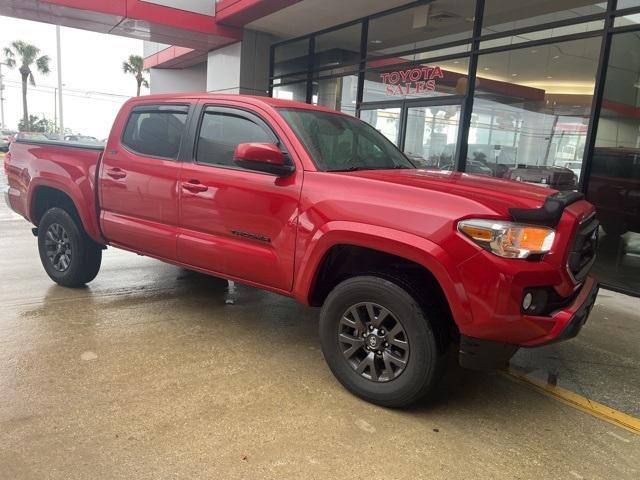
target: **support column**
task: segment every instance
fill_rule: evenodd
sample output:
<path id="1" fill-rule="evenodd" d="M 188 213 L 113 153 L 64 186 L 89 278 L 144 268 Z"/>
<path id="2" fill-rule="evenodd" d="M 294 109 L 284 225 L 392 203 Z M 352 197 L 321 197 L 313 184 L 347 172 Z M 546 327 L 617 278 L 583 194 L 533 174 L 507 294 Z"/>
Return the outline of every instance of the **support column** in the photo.
<path id="1" fill-rule="evenodd" d="M 245 29 L 243 33 L 243 41 L 209 52 L 207 67 L 207 91 L 213 93 L 236 93 L 255 95 L 268 95 L 269 79 L 269 56 L 272 39 L 271 35 Z"/>

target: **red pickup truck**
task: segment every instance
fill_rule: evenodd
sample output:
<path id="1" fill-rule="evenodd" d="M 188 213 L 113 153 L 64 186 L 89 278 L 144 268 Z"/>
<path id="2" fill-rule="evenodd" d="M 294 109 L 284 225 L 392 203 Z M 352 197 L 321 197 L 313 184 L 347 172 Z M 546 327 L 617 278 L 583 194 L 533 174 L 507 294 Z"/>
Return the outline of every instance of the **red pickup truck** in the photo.
<path id="1" fill-rule="evenodd" d="M 90 281 L 98 274 L 103 249 L 110 245 L 199 271 L 290 296 L 309 306 L 321 306 L 320 338 L 324 356 L 335 376 L 346 388 L 367 400 L 385 406 L 406 406 L 435 389 L 449 351 L 457 351 L 462 366 L 479 369 L 503 366 L 519 347 L 533 347 L 575 336 L 586 321 L 599 287 L 588 273 L 594 260 L 598 226 L 593 206 L 575 192 L 561 192 L 507 180 L 419 169 L 378 131 L 356 118 L 315 106 L 269 98 L 232 95 L 176 94 L 141 97 L 128 101 L 117 116 L 106 147 L 23 140 L 14 141 L 5 160 L 8 205 L 34 225 L 43 267 L 54 282 L 73 288 Z"/>

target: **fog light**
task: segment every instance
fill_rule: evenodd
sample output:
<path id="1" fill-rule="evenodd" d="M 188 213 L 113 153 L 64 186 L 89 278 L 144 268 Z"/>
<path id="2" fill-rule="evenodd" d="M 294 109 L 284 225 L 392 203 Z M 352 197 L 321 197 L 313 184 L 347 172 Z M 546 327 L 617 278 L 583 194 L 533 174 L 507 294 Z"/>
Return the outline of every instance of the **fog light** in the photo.
<path id="1" fill-rule="evenodd" d="M 547 308 L 548 294 L 546 287 L 541 287 L 535 288 L 526 289 L 523 293 L 522 302 L 521 304 L 522 312 L 529 315 L 543 315 Z"/>
<path id="2" fill-rule="evenodd" d="M 523 299 L 522 306 L 523 310 L 525 310 L 525 311 L 529 309 L 532 303 L 533 299 L 533 295 L 530 293 L 526 293 Z"/>

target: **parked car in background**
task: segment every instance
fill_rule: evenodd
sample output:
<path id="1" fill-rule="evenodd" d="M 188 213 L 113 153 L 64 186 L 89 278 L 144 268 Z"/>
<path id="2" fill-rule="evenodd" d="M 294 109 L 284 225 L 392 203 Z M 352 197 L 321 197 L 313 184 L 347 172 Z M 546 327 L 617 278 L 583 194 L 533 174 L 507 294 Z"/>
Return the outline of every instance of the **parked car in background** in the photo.
<path id="1" fill-rule="evenodd" d="M 483 163 L 479 161 L 471 159 L 467 159 L 465 173 L 472 174 L 488 176 L 493 176 L 493 173 L 491 169 Z M 453 171 L 455 166 L 451 163 L 441 167 L 441 170 L 448 171 Z"/>
<path id="2" fill-rule="evenodd" d="M 562 167 L 569 169 L 575 174 L 577 179 L 581 178 L 580 177 L 582 166 L 582 162 L 578 161 L 564 161 L 566 162 L 562 162 Z"/>
<path id="3" fill-rule="evenodd" d="M 106 147 L 20 138 L 12 143 L 4 165 L 8 180 L 7 203 L 34 226 L 42 265 L 52 280 L 66 287 L 78 287 L 94 279 L 100 269 L 103 248 L 112 246 L 291 297 L 307 305 L 321 307 L 319 336 L 325 360 L 339 381 L 352 392 L 369 401 L 389 407 L 405 406 L 435 391 L 454 345 L 461 365 L 475 370 L 503 367 L 518 348 L 539 346 L 578 335 L 595 302 L 599 284 L 589 273 L 595 259 L 598 225 L 594 207 L 577 192 L 565 192 L 478 175 L 420 169 L 372 126 L 352 116 L 321 107 L 272 98 L 237 95 L 169 94 L 133 98 L 125 103 L 115 121 Z M 471 159 L 469 165 L 484 172 L 486 167 Z"/>
<path id="4" fill-rule="evenodd" d="M 41 141 L 45 141 L 45 142 L 49 140 L 45 134 L 41 132 L 29 132 L 21 131 L 14 136 L 15 140 L 30 141 L 34 141 L 36 142 Z"/>
<path id="5" fill-rule="evenodd" d="M 1 131 L 0 129 L 0 151 L 8 151 L 9 146 L 14 137 L 17 132 L 10 130 L 6 129 L 2 129 Z"/>
<path id="6" fill-rule="evenodd" d="M 58 133 L 51 133 L 47 132 L 43 134 L 50 140 L 59 141 L 64 141 L 64 137 L 62 134 Z"/>
<path id="7" fill-rule="evenodd" d="M 467 152 L 467 173 L 473 173 L 486 175 L 488 171 L 478 165 L 481 164 L 489 170 L 488 174 L 500 178 L 502 178 L 509 168 L 516 166 L 517 148 L 499 145 L 479 144 L 469 144 Z M 456 148 L 456 144 L 447 144 L 444 148 L 441 155 L 439 164 L 442 166 L 452 165 Z M 445 169 L 450 169 L 450 166 Z"/>
<path id="8" fill-rule="evenodd" d="M 561 191 L 577 189 L 577 178 L 573 171 L 567 168 L 551 166 L 519 166 L 517 167 L 508 169 L 503 178 L 549 187 Z"/>
<path id="9" fill-rule="evenodd" d="M 66 135 L 64 138 L 65 141 L 76 143 L 102 145 L 102 142 L 96 138 L 92 136 L 81 135 Z"/>
<path id="10" fill-rule="evenodd" d="M 595 205 L 601 219 L 603 229 L 608 235 L 619 236 L 629 231 L 640 233 L 640 149 L 630 148 L 595 148 L 588 187 L 587 198 Z"/>

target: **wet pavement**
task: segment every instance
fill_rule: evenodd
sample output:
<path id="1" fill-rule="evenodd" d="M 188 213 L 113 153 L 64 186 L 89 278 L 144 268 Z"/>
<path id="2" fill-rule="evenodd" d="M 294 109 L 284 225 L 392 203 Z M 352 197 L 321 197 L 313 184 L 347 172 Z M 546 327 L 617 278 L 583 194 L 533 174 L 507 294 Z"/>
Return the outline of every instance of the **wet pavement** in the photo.
<path id="1" fill-rule="evenodd" d="M 603 289 L 602 288 L 586 325 L 577 337 L 569 341 L 550 345 L 534 349 L 520 349 L 512 360 L 511 365 L 534 379 L 543 381 L 561 387 L 640 419 L 640 299 Z"/>
<path id="2" fill-rule="evenodd" d="M 464 371 L 452 365 L 435 399 L 405 411 L 381 409 L 353 397 L 338 384 L 324 363 L 317 338 L 318 310 L 304 308 L 291 300 L 244 286 L 223 287 L 217 280 L 111 248 L 105 254 L 100 275 L 86 288 L 71 290 L 54 285 L 42 270 L 29 225 L 0 206 L 0 306 L 0 479 L 173 478 L 410 478 L 635 479 L 640 477 L 640 436 L 574 409 L 499 374 Z M 580 338 L 546 349 L 535 359 L 533 350 L 515 359 L 522 368 L 555 369 L 560 382 L 573 377 L 584 393 L 612 392 L 608 400 L 634 413 L 638 402 L 637 299 L 630 303 L 605 290 Z M 619 380 L 620 384 L 597 384 L 605 375 Z"/>

